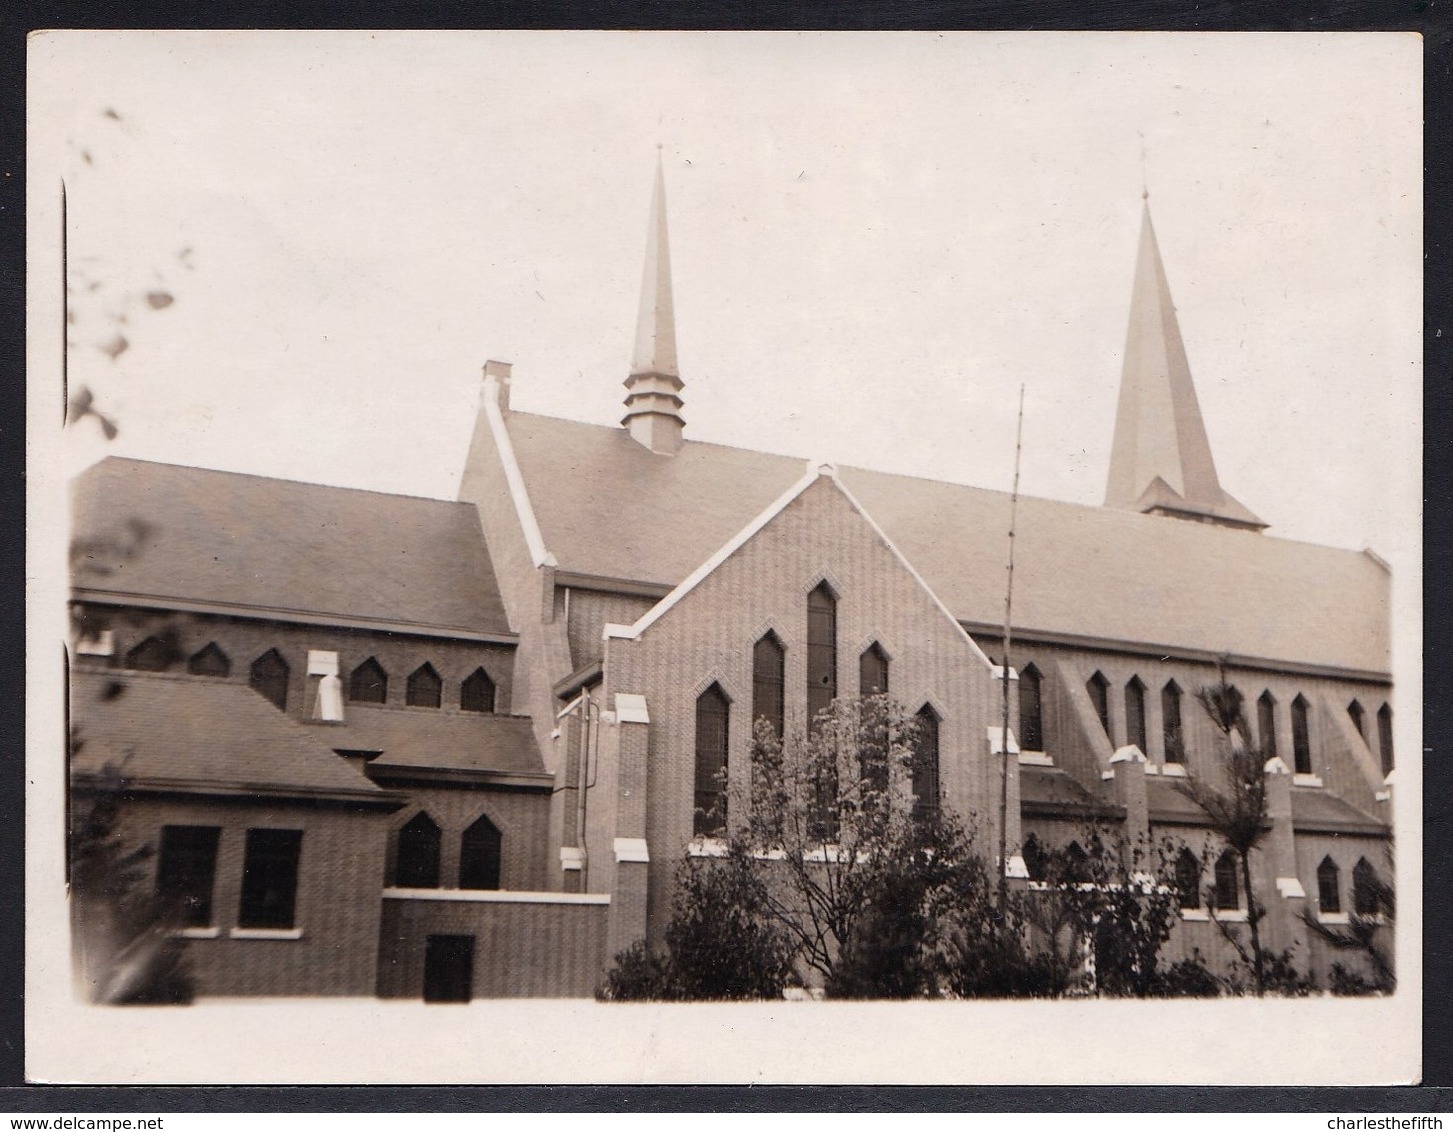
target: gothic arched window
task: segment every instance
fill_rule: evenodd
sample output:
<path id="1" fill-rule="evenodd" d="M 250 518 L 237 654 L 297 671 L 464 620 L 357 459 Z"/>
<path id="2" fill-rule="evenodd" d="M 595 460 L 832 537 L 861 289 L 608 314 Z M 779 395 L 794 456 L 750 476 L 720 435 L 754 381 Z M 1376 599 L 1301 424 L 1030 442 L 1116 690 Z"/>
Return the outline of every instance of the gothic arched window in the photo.
<path id="1" fill-rule="evenodd" d="M 1268 689 L 1259 697 L 1257 705 L 1258 719 L 1258 735 L 1264 757 L 1268 760 L 1276 756 L 1277 752 L 1276 731 L 1276 701 Z"/>
<path id="2" fill-rule="evenodd" d="M 1175 875 L 1180 907 L 1184 909 L 1198 909 L 1201 905 L 1200 881 L 1201 877 L 1201 860 L 1188 848 L 1183 848 L 1177 856 L 1175 864 Z"/>
<path id="3" fill-rule="evenodd" d="M 226 677 L 230 675 L 230 659 L 215 642 L 211 642 L 188 659 L 188 670 L 190 674 L 218 677 Z"/>
<path id="4" fill-rule="evenodd" d="M 1217 860 L 1214 867 L 1215 895 L 1215 907 L 1221 910 L 1234 910 L 1240 908 L 1239 882 L 1236 857 L 1231 851 L 1227 849 Z"/>
<path id="5" fill-rule="evenodd" d="M 441 829 L 427 814 L 421 810 L 401 828 L 398 835 L 394 884 L 399 887 L 420 888 L 438 888 L 440 881 Z"/>
<path id="6" fill-rule="evenodd" d="M 1320 863 L 1317 870 L 1319 908 L 1322 913 L 1337 913 L 1341 911 L 1340 892 L 1340 869 L 1328 855 Z"/>
<path id="7" fill-rule="evenodd" d="M 1086 686 L 1092 705 L 1106 735 L 1110 736 L 1110 724 L 1108 694 L 1109 685 L 1107 680 L 1098 670 L 1088 680 Z"/>
<path id="8" fill-rule="evenodd" d="M 1127 743 L 1135 746 L 1144 754 L 1147 750 L 1146 714 L 1145 703 L 1145 687 L 1138 677 L 1132 677 L 1125 689 L 1125 700 Z"/>
<path id="9" fill-rule="evenodd" d="M 460 706 L 462 710 L 487 713 L 495 712 L 496 685 L 481 666 L 462 682 L 460 694 Z"/>
<path id="10" fill-rule="evenodd" d="M 290 669 L 276 648 L 269 650 L 253 662 L 250 668 L 249 681 L 251 687 L 270 701 L 280 710 L 286 710 Z"/>
<path id="11" fill-rule="evenodd" d="M 459 885 L 461 889 L 498 890 L 501 886 L 502 860 L 502 833 L 487 816 L 481 816 L 465 830 L 461 838 L 460 870 Z"/>
<path id="12" fill-rule="evenodd" d="M 370 657 L 352 671 L 349 686 L 349 699 L 354 702 L 382 704 L 386 702 L 388 677 L 384 669 L 374 658 Z"/>
<path id="13" fill-rule="evenodd" d="M 1044 751 L 1042 708 L 1042 678 L 1040 672 L 1033 664 L 1028 664 L 1019 675 L 1019 704 L 1020 726 L 1019 743 L 1022 749 L 1029 751 Z"/>
<path id="14" fill-rule="evenodd" d="M 729 701 L 718 684 L 713 684 L 696 699 L 695 784 L 693 832 L 695 836 L 710 837 L 724 834 L 726 823 L 726 781 L 728 750 Z"/>
<path id="15" fill-rule="evenodd" d="M 1163 738 L 1166 764 L 1182 764 L 1185 760 L 1185 747 L 1181 714 L 1182 691 L 1173 679 L 1162 688 L 1161 698 Z"/>
<path id="16" fill-rule="evenodd" d="M 775 634 L 768 632 L 755 643 L 753 653 L 753 720 L 766 720 L 779 740 L 784 732 L 785 665 L 785 650 Z"/>
<path id="17" fill-rule="evenodd" d="M 442 691 L 442 681 L 432 666 L 426 662 L 408 676 L 406 687 L 406 705 L 436 708 L 441 707 Z"/>
<path id="18" fill-rule="evenodd" d="M 916 714 L 917 727 L 914 744 L 912 784 L 915 813 L 921 816 L 936 812 L 940 803 L 939 761 L 940 757 L 940 719 L 933 706 L 925 704 Z"/>
<path id="19" fill-rule="evenodd" d="M 1292 735 L 1293 739 L 1294 769 L 1297 774 L 1313 774 L 1313 766 L 1309 735 L 1308 716 L 1308 702 L 1299 694 L 1291 704 Z"/>
<path id="20" fill-rule="evenodd" d="M 886 654 L 876 642 L 869 646 L 860 656 L 860 695 L 865 696 L 889 693 L 889 662 Z"/>

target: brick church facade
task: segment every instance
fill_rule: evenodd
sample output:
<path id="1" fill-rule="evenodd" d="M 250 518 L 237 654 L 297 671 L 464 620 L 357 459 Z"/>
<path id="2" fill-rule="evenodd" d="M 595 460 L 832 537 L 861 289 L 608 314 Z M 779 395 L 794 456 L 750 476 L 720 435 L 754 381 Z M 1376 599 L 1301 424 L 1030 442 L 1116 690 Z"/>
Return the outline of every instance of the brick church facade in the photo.
<path id="1" fill-rule="evenodd" d="M 1166 954 L 1225 956 L 1215 918 L 1244 919 L 1247 895 L 1217 862 L 1209 821 L 1176 784 L 1214 770 L 1218 738 L 1194 697 L 1223 668 L 1265 749 L 1270 830 L 1253 861 L 1266 941 L 1324 978 L 1334 959 L 1302 915 L 1341 925 L 1391 873 L 1392 707 L 1388 568 L 1373 555 L 1282 541 L 1219 484 L 1146 202 L 1106 500 L 1100 508 L 1027 498 L 1018 502 L 1009 742 L 1000 728 L 1006 494 L 699 442 L 685 435 L 662 179 L 657 174 L 638 332 L 619 429 L 514 411 L 511 366 L 489 362 L 458 502 L 412 498 L 111 457 L 75 483 L 70 780 L 77 805 L 120 782 L 122 835 L 152 848 L 150 884 L 183 902 L 188 959 L 202 995 L 588 996 L 615 954 L 637 939 L 659 940 L 682 856 L 715 851 L 697 816 L 718 790 L 744 786 L 754 719 L 805 720 L 823 701 L 884 687 L 923 721 L 929 759 L 914 792 L 973 818 L 981 847 L 1004 841 L 1015 884 L 1032 883 L 1037 850 L 1071 844 L 1094 822 L 1132 842 L 1178 841 L 1184 907 Z M 1009 779 L 1006 827 L 996 827 L 1001 776 Z"/>

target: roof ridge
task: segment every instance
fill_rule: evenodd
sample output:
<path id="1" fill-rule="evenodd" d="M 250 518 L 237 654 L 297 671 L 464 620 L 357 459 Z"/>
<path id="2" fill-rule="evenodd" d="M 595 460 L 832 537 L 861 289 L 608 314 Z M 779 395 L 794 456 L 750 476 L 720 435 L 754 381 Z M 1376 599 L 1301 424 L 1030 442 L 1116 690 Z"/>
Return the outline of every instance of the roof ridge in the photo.
<path id="1" fill-rule="evenodd" d="M 77 474 L 78 479 L 105 465 L 124 463 L 148 465 L 154 467 L 171 468 L 224 476 L 345 492 L 358 495 L 375 495 L 393 499 L 403 499 L 468 507 L 473 505 L 460 500 L 336 484 L 220 468 L 216 468 L 129 456 L 110 454 Z"/>
<path id="2" fill-rule="evenodd" d="M 1046 504 L 1100 516 L 1112 516 L 1138 522 L 1151 521 L 1179 523 L 1187 527 L 1199 527 L 1204 525 L 1171 516 L 1147 514 L 1097 503 L 1088 503 L 1020 492 L 1019 503 Z M 862 473 L 973 491 L 1003 498 L 1007 505 L 1011 491 L 957 480 L 859 465 L 834 462 L 840 475 Z M 679 457 L 694 448 L 711 448 L 803 463 L 808 462 L 808 457 L 687 437 L 684 441 Z M 505 418 L 507 424 L 512 418 L 523 417 L 586 427 L 619 434 L 629 440 L 628 432 L 618 426 L 542 413 L 512 410 Z M 1366 549 L 1338 546 L 1261 531 L 1256 534 L 1263 541 L 1312 548 L 1349 555 L 1363 555 Z M 1224 532 L 1231 528 L 1220 526 L 1217 530 Z"/>

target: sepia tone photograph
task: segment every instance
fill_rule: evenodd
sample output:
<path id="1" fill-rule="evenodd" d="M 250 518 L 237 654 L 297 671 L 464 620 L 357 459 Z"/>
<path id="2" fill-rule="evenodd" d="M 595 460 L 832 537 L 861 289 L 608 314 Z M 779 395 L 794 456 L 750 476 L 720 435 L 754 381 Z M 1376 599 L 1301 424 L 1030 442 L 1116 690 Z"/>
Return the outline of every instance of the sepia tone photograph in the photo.
<path id="1" fill-rule="evenodd" d="M 51 1082 L 327 1082 L 1400 1083 L 1419 1076 L 1421 997 L 1421 40 L 1403 34 L 58 32 L 30 39 L 27 1074 Z"/>

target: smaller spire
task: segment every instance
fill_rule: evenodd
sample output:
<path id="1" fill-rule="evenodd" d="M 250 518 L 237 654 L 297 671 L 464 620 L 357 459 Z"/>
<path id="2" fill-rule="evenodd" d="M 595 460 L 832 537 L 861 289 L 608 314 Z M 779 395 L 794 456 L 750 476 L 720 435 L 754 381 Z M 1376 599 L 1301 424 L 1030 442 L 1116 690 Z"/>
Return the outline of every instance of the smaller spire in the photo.
<path id="1" fill-rule="evenodd" d="M 636 340 L 630 375 L 627 380 L 626 413 L 622 422 L 633 438 L 657 454 L 672 455 L 681 448 L 684 422 L 679 412 L 683 403 L 679 394 L 684 385 L 679 376 L 676 347 L 662 148 L 658 142 L 658 158 L 649 225 Z"/>

